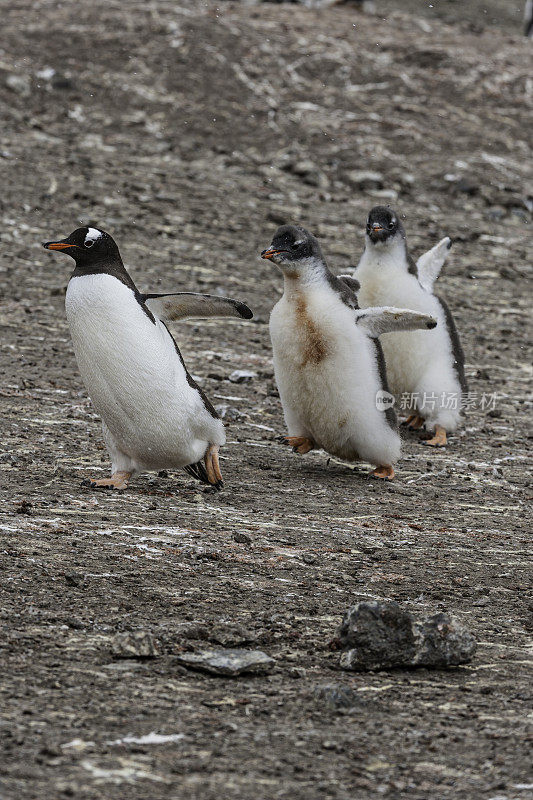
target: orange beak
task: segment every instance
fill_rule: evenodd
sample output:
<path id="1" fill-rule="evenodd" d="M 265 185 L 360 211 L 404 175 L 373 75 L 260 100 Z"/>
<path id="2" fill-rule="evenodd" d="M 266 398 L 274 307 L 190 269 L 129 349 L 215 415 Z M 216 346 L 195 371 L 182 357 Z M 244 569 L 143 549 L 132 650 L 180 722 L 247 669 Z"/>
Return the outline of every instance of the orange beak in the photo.
<path id="1" fill-rule="evenodd" d="M 57 242 L 49 242 L 43 244 L 43 248 L 51 250 L 64 250 L 68 248 L 77 247 L 77 245 L 69 243 Z"/>

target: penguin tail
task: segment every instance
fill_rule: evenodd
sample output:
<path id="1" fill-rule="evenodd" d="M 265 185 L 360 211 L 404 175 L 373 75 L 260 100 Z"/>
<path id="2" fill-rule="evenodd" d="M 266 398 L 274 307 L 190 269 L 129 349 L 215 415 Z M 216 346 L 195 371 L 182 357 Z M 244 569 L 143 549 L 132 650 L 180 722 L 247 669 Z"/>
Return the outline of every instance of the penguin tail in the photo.
<path id="1" fill-rule="evenodd" d="M 184 467 L 185 471 L 191 476 L 203 483 L 210 484 L 209 478 L 205 467 L 202 461 L 198 461 L 196 463 L 188 465 Z"/>

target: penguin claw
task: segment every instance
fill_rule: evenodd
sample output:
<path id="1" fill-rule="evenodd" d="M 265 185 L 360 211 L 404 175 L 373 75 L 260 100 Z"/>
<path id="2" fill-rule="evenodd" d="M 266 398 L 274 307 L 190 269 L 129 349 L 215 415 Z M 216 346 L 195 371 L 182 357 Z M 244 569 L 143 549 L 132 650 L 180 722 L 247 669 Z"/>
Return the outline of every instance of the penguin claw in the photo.
<path id="1" fill-rule="evenodd" d="M 204 457 L 205 467 L 209 483 L 217 491 L 221 491 L 224 485 L 220 469 L 218 455 L 219 446 L 210 444 Z"/>

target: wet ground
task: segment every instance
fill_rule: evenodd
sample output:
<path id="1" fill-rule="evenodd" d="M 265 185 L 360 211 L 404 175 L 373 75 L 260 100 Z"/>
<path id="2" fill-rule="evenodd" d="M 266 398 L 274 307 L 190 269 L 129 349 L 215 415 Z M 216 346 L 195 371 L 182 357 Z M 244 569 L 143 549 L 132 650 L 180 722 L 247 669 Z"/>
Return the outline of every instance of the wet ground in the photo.
<path id="1" fill-rule="evenodd" d="M 520 36 L 521 3 L 407 3 L 377 2 L 378 15 L 362 14 L 349 5 L 314 11 L 295 6 L 150 2 L 62 3 L 17 0 L 4 9 L 0 67 L 2 192 L 0 202 L 2 471 L 1 568 L 1 795 L 12 798 L 266 798 L 385 798 L 521 800 L 532 796 L 530 715 L 531 707 L 531 484 L 528 469 L 531 362 L 527 268 L 531 258 L 531 45 Z M 284 428 L 273 376 L 267 318 L 282 284 L 273 266 L 257 258 L 280 222 L 299 221 L 318 234 L 333 271 L 342 272 L 359 258 L 365 213 L 376 202 L 389 202 L 402 213 L 415 256 L 448 234 L 455 242 L 439 288 L 453 309 L 465 347 L 471 395 L 465 425 L 445 450 L 427 451 L 411 433 L 392 485 L 368 481 L 366 465 L 353 469 L 316 451 L 300 459 L 275 441 Z M 81 222 L 105 227 L 115 238 L 140 289 L 222 291 L 250 303 L 253 321 L 203 321 L 173 328 L 190 370 L 226 416 L 228 441 L 221 458 L 227 488 L 214 495 L 182 473 L 141 475 L 123 495 L 80 488 L 82 478 L 108 474 L 100 427 L 76 370 L 62 303 L 70 264 L 40 247 L 40 241 L 66 235 Z M 418 615 L 446 609 L 477 635 L 479 646 L 473 663 L 445 671 L 342 672 L 332 642 L 344 611 L 358 599 L 394 599 Z M 229 679 L 187 671 L 178 656 L 210 646 L 259 648 L 277 660 L 269 675 Z M 148 630 L 157 645 L 155 658 L 122 660 L 115 655 L 117 633 Z M 352 689 L 350 708 L 331 705 L 325 685 Z M 256 373 L 246 384 L 227 380 L 235 369 Z"/>

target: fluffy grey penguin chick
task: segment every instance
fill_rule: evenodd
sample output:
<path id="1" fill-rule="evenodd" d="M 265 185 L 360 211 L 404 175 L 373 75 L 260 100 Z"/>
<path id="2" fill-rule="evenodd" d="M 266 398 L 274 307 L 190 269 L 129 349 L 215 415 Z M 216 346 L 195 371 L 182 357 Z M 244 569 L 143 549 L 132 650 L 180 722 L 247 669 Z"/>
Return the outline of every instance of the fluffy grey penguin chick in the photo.
<path id="1" fill-rule="evenodd" d="M 428 333 L 415 332 L 383 337 L 382 342 L 391 390 L 396 396 L 406 392 L 415 402 L 406 424 L 414 430 L 423 427 L 435 434 L 424 443 L 431 446 L 445 446 L 448 432 L 456 430 L 461 420 L 461 393 L 467 390 L 464 368 L 464 356 L 451 312 L 445 302 L 433 293 L 433 287 L 452 243 L 447 237 L 422 256 L 415 265 L 407 249 L 405 231 L 396 213 L 388 207 L 376 206 L 370 211 L 367 222 L 365 250 L 353 276 L 360 284 L 358 299 L 362 308 L 382 304 L 405 305 L 417 311 L 433 316 L 439 323 L 435 330 Z"/>
<path id="2" fill-rule="evenodd" d="M 76 266 L 69 281 L 66 294 L 66 312 L 78 365 L 93 406 L 102 419 L 104 437 L 112 464 L 111 478 L 87 481 L 89 486 L 123 490 L 133 475 L 142 471 L 182 467 L 199 480 L 221 489 L 222 479 L 218 459 L 218 448 L 225 443 L 224 425 L 208 399 L 189 374 L 177 345 L 163 321 L 189 317 L 234 316 L 249 319 L 253 314 L 245 304 L 230 299 L 193 293 L 157 294 L 140 294 L 123 264 L 117 245 L 110 235 L 97 228 L 81 227 L 62 240 L 44 243 L 44 248 L 68 253 L 75 261 Z"/>
<path id="3" fill-rule="evenodd" d="M 271 260 L 281 269 L 284 279 L 284 294 L 272 310 L 270 324 L 275 374 L 288 431 L 283 441 L 301 455 L 317 447 L 348 461 L 364 460 L 376 465 L 373 477 L 393 479 L 393 467 L 400 455 L 400 441 L 393 409 L 379 410 L 376 398 L 387 389 L 383 355 L 377 336 L 388 331 L 435 327 L 436 321 L 428 315 L 397 308 L 373 308 L 361 311 L 352 287 L 329 271 L 316 238 L 301 227 L 283 226 L 277 230 L 270 247 L 261 254 L 263 258 Z"/>

